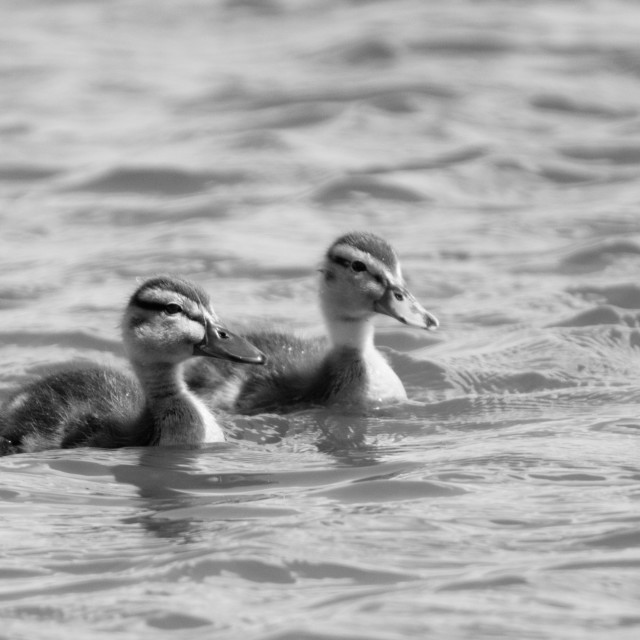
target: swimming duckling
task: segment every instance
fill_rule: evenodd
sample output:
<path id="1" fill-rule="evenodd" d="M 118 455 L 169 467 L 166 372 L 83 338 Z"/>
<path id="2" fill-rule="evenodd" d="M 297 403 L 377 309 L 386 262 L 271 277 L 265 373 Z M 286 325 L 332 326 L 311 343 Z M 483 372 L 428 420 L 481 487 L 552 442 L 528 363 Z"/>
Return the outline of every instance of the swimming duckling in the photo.
<path id="1" fill-rule="evenodd" d="M 390 316 L 405 324 L 428 330 L 438 328 L 438 320 L 421 306 L 405 286 L 397 256 L 392 247 L 383 239 L 371 233 L 354 232 L 341 236 L 329 247 L 321 267 L 320 301 L 327 328 L 328 341 L 306 340 L 279 332 L 249 332 L 245 337 L 267 354 L 267 366 L 259 370 L 234 367 L 228 363 L 191 362 L 186 369 L 185 378 L 189 386 L 210 404 L 225 407 L 239 413 L 286 412 L 307 405 L 352 405 L 359 406 L 405 400 L 407 396 L 402 383 L 385 358 L 374 346 L 374 316 L 378 313 Z"/>
<path id="2" fill-rule="evenodd" d="M 246 340 L 232 334 L 220 325 L 206 293 L 189 281 L 161 275 L 147 280 L 131 296 L 122 320 L 122 333 L 125 349 L 136 377 L 117 369 L 95 365 L 87 368 L 57 372 L 28 384 L 9 398 L 0 411 L 0 453 L 28 452 L 46 449 L 86 446 L 109 447 L 159 445 L 188 445 L 224 441 L 224 432 L 204 403 L 188 390 L 182 378 L 182 363 L 194 356 L 228 359 L 236 362 L 262 364 L 265 356 Z"/>

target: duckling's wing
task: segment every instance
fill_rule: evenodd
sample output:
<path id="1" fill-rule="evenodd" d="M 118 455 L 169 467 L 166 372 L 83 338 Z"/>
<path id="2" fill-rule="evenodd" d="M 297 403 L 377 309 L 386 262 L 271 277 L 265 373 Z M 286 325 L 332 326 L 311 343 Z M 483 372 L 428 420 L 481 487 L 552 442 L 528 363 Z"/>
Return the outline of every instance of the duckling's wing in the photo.
<path id="1" fill-rule="evenodd" d="M 311 398 L 316 374 L 322 363 L 327 347 L 325 339 L 309 339 L 278 332 L 252 334 L 249 339 L 267 354 L 267 366 L 249 371 L 236 402 L 236 409 L 242 413 L 274 412 L 285 413 L 313 403 Z"/>
<path id="2" fill-rule="evenodd" d="M 136 443 L 128 441 L 129 435 L 137 432 L 131 427 L 140 422 L 144 414 L 144 398 L 137 382 L 132 376 L 120 370 L 104 367 L 88 367 L 55 372 L 31 383 L 14 393 L 3 406 L 0 415 L 0 453 L 28 452 L 54 448 L 66 448 L 84 446 L 116 447 Z"/>
<path id="3" fill-rule="evenodd" d="M 266 365 L 260 366 L 240 365 L 225 361 L 197 360 L 189 362 L 185 371 L 185 379 L 190 389 L 205 399 L 209 405 L 230 409 L 241 414 L 253 414 L 263 412 L 287 412 L 307 403 L 311 385 L 326 350 L 326 345 L 323 339 L 306 339 L 282 332 L 259 331 L 245 334 L 245 338 L 267 355 Z"/>

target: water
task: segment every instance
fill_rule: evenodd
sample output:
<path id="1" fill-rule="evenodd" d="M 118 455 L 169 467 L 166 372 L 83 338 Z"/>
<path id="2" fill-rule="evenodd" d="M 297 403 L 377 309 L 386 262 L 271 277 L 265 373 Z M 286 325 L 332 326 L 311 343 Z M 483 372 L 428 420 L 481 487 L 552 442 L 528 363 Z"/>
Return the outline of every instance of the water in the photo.
<path id="1" fill-rule="evenodd" d="M 315 304 L 315 268 L 325 247 L 342 231 L 366 228 L 391 240 L 401 256 L 413 292 L 443 323 L 438 334 L 410 331 L 380 317 L 378 340 L 406 385 L 411 402 L 360 416 L 316 412 L 230 420 L 230 426 L 254 432 L 289 431 L 266 445 L 245 440 L 195 451 L 148 449 L 54 451 L 0 458 L 0 638 L 204 638 L 266 640 L 637 638 L 640 625 L 640 464 L 640 351 L 640 51 L 637 34 L 640 6 L 624 1 L 477 2 L 253 0 L 221 2 L 5 0 L 0 7 L 0 275 L 0 398 L 56 361 L 81 360 L 120 362 L 118 316 L 138 278 L 169 270 L 206 286 L 228 324 L 266 322 L 313 335 L 322 330 Z M 362 446 L 348 446 L 340 437 L 349 429 L 363 437 Z"/>

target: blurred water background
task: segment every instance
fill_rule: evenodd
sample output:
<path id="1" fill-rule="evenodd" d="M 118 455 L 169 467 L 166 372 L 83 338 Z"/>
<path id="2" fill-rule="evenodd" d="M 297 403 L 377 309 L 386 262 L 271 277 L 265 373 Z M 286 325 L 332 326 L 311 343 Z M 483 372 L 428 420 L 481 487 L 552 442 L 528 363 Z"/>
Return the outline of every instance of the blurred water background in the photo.
<path id="1" fill-rule="evenodd" d="M 640 351 L 640 4 L 623 0 L 379 0 L 2 0 L 0 15 L 0 398 L 56 361 L 76 360 L 121 361 L 118 324 L 123 305 L 140 277 L 168 271 L 194 279 L 208 289 L 228 325 L 264 321 L 312 335 L 323 331 L 315 301 L 316 265 L 333 237 L 352 229 L 374 230 L 396 246 L 413 292 L 443 323 L 437 335 L 411 331 L 381 317 L 377 339 L 406 385 L 411 402 L 358 416 L 316 412 L 231 420 L 239 430 L 278 427 L 285 436 L 265 444 L 243 440 L 198 451 L 151 449 L 53 451 L 0 458 L 0 637 L 9 639 L 202 638 L 257 640 L 556 639 L 638 638 L 640 633 Z M 341 445 L 340 434 L 351 428 L 364 436 L 364 446 Z"/>

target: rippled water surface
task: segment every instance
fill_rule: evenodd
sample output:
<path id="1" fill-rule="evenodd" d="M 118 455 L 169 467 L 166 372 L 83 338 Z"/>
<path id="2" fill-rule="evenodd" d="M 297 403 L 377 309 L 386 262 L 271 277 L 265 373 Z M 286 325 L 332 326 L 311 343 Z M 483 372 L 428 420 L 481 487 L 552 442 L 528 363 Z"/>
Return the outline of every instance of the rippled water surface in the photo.
<path id="1" fill-rule="evenodd" d="M 331 239 L 348 229 L 369 229 L 389 239 L 399 251 L 412 290 L 442 321 L 440 332 L 426 335 L 380 318 L 378 339 L 408 389 L 410 402 L 360 415 L 308 411 L 284 417 L 229 418 L 236 431 L 287 433 L 265 445 L 246 439 L 195 451 L 175 449 L 67 450 L 0 458 L 0 638 L 205 638 L 261 640 L 533 639 L 638 638 L 640 633 L 640 81 L 640 6 L 633 1 L 455 1 L 140 0 L 6 0 L 0 4 L 0 398 L 56 361 L 83 360 L 122 362 L 117 325 L 123 304 L 139 278 L 160 272 L 180 273 L 205 285 L 228 324 L 266 322 L 313 335 L 323 331 L 315 303 L 316 265 Z M 343 436 L 359 433 L 359 447 Z"/>

